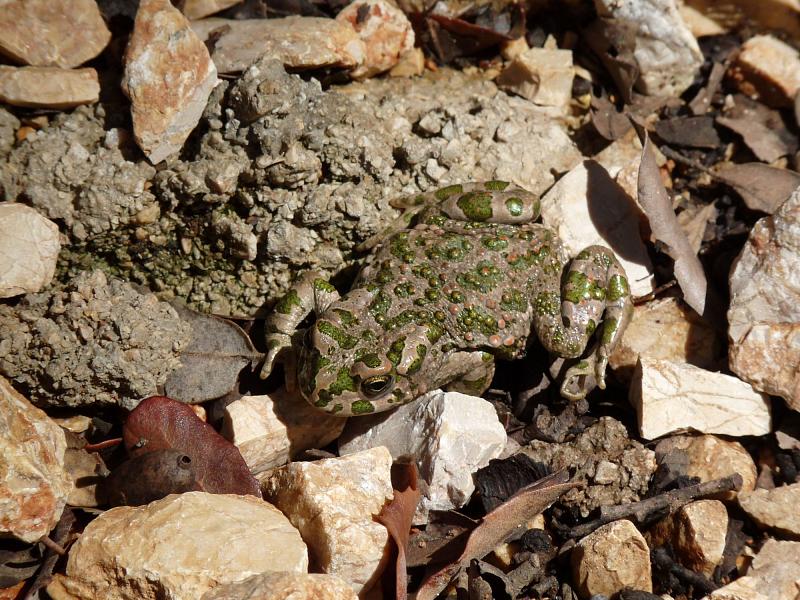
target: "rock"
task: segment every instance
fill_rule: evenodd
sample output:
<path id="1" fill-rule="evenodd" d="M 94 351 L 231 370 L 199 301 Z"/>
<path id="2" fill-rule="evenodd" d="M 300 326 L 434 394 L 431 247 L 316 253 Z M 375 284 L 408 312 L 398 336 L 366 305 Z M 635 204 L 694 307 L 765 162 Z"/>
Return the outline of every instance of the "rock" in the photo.
<path id="1" fill-rule="evenodd" d="M 64 468 L 64 457 L 66 450 L 66 440 L 62 429 L 14 389 L 6 379 L 0 376 L 0 537 L 13 536 L 25 542 L 31 543 L 48 534 L 58 521 L 73 487 L 71 479 Z"/>
<path id="2" fill-rule="evenodd" d="M 245 396 L 227 405 L 224 410 L 223 424 L 221 433 L 237 447 L 253 475 L 283 465 L 304 451 L 313 448 L 321 448 L 338 438 L 347 420 L 331 416 L 313 408 L 300 397 L 282 389 L 267 395 L 259 396 Z"/>
<path id="3" fill-rule="evenodd" d="M 712 577 L 714 570 L 722 561 L 725 547 L 728 524 L 728 514 L 724 504 L 717 500 L 699 500 L 682 506 L 673 514 L 660 521 L 648 531 L 647 538 L 652 548 L 666 544 L 671 546 L 679 563 L 691 570 L 702 573 L 708 577 Z"/>
<path id="4" fill-rule="evenodd" d="M 747 242 L 732 267 L 729 279 L 731 298 L 728 314 L 730 343 L 729 358 L 731 370 L 758 390 L 783 397 L 792 409 L 800 411 L 800 305 L 797 301 L 800 289 L 800 190 L 798 188 L 775 214 L 758 221 L 752 230 Z"/>
<path id="5" fill-rule="evenodd" d="M 30 292 L 38 292 L 52 280 L 60 248 L 59 230 L 57 225 L 29 206 L 13 202 L 2 202 L 0 206 L 0 298 L 7 298 Z"/>
<path id="6" fill-rule="evenodd" d="M 290 600 L 357 600 L 358 596 L 347 583 L 337 576 L 321 574 L 271 573 L 262 573 L 238 582 L 225 584 L 206 592 L 200 600 L 277 600 L 281 599 Z"/>
<path id="7" fill-rule="evenodd" d="M 792 106 L 796 94 L 800 86 L 800 53 L 793 47 L 770 35 L 757 35 L 744 42 L 728 72 L 728 76 L 734 81 L 742 93 L 774 107 L 783 108 Z"/>
<path id="8" fill-rule="evenodd" d="M 708 371 L 690 365 L 646 358 L 640 358 L 634 373 L 629 395 L 630 402 L 637 410 L 640 434 L 646 439 L 653 439 L 669 433 L 688 428 L 701 432 L 734 436 L 763 435 L 771 432 L 771 416 L 769 400 L 766 395 L 757 392 L 748 384 L 734 377 L 720 373 Z"/>
<path id="9" fill-rule="evenodd" d="M 798 581 L 800 581 L 800 542 L 784 541 L 768 539 L 761 548 L 745 575 L 725 586 L 716 590 L 703 600 L 796 600 L 798 592 Z"/>
<path id="10" fill-rule="evenodd" d="M 190 326 L 178 316 L 174 308 L 149 293 L 140 294 L 129 283 L 116 279 L 109 279 L 100 271 L 81 273 L 59 289 L 25 296 L 14 306 L 0 304 L 0 373 L 16 382 L 34 404 L 45 406 L 73 407 L 82 406 L 119 406 L 131 410 L 143 398 L 157 393 L 159 386 L 164 384 L 168 374 L 180 365 L 179 352 L 188 346 L 191 335 Z"/>
<path id="11" fill-rule="evenodd" d="M 78 66 L 100 54 L 109 42 L 111 35 L 94 0 L 65 0 L 55 4 L 50 0 L 5 0 L 0 11 L 0 53 L 18 63 L 36 66 L 55 66 L 67 69 Z"/>
<path id="12" fill-rule="evenodd" d="M 64 466 L 73 483 L 73 489 L 68 496 L 67 504 L 74 507 L 96 507 L 106 503 L 105 491 L 102 481 L 110 473 L 99 453 L 85 451 L 86 438 L 75 434 L 67 429 L 66 434 L 67 447 L 64 458 Z M 63 423 L 58 422 L 59 426 L 64 428 Z"/>
<path id="13" fill-rule="evenodd" d="M 503 58 L 510 61 L 516 58 L 525 52 L 530 48 L 524 36 L 507 41 L 500 42 L 500 53 Z"/>
<path id="14" fill-rule="evenodd" d="M 631 128 L 626 134 L 615 140 L 592 158 L 602 165 L 633 201 L 638 203 L 638 173 L 641 161 L 642 145 L 635 130 Z M 666 159 L 657 148 L 653 148 L 658 166 L 664 166 Z"/>
<path id="15" fill-rule="evenodd" d="M 98 101 L 100 88 L 97 73 L 94 69 L 88 68 L 71 70 L 54 67 L 14 67 L 0 65 L 0 101 L 10 105 L 29 108 L 66 109 L 85 104 L 91 104 Z"/>
<path id="16" fill-rule="evenodd" d="M 668 464 L 671 471 L 675 476 L 684 475 L 691 477 L 697 477 L 703 482 L 723 478 L 736 473 L 741 475 L 743 484 L 740 491 L 744 492 L 753 490 L 756 484 L 757 474 L 756 466 L 751 456 L 739 442 L 724 440 L 712 435 L 682 436 L 672 436 L 659 441 L 655 448 L 656 455 L 659 465 Z M 738 492 L 731 491 L 721 494 L 720 499 L 734 499 Z"/>
<path id="17" fill-rule="evenodd" d="M 500 88 L 517 94 L 541 106 L 567 107 L 572 97 L 572 85 L 574 74 L 572 55 L 572 50 L 537 48 L 531 48 L 515 56 L 497 78 L 496 82 Z"/>
<path id="18" fill-rule="evenodd" d="M 211 91 L 218 83 L 217 72 L 204 43 L 194 33 L 185 17 L 167 0 L 141 0 L 125 55 L 122 89 L 131 100 L 131 110 L 135 140 L 152 164 L 156 164 L 179 151 L 201 117 Z"/>
<path id="19" fill-rule="evenodd" d="M 595 7 L 600 17 L 613 19 L 635 30 L 635 48 L 632 53 L 641 73 L 635 84 L 637 89 L 646 95 L 657 95 L 678 96 L 689 87 L 703 63 L 703 56 L 695 39 L 682 20 L 675 0 L 594 0 Z"/>
<path id="20" fill-rule="evenodd" d="M 795 538 L 800 538 L 800 512 L 796 509 L 800 503 L 800 482 L 771 489 L 757 489 L 747 492 L 740 492 L 738 496 L 739 505 L 753 520 L 763 527 L 771 529 L 781 534 Z"/>
<path id="21" fill-rule="evenodd" d="M 712 21 L 725 32 L 739 29 L 746 26 L 757 31 L 772 30 L 783 31 L 794 37 L 800 35 L 800 3 L 796 0 L 771 0 L 767 2 L 759 2 L 751 0 L 726 0 L 724 7 L 720 5 L 718 0 L 685 0 L 686 6 L 695 10 Z"/>
<path id="22" fill-rule="evenodd" d="M 421 48 L 414 48 L 401 55 L 396 65 L 389 70 L 389 77 L 410 77 L 422 75 L 425 69 L 425 58 L 424 53 Z"/>
<path id="23" fill-rule="evenodd" d="M 679 5 L 680 16 L 689 30 L 695 38 L 717 35 L 726 34 L 728 30 L 724 25 L 719 23 L 696 8 L 684 2 Z"/>
<path id="24" fill-rule="evenodd" d="M 472 474 L 502 453 L 506 445 L 507 435 L 492 404 L 483 399 L 456 392 L 445 392 L 436 389 L 416 401 L 402 406 L 393 411 L 349 420 L 346 430 L 339 440 L 340 454 L 345 455 L 384 445 L 395 460 L 401 458 L 414 460 L 418 466 L 420 478 L 426 482 L 414 523 L 425 523 L 428 510 L 449 510 L 463 506 L 469 499 L 475 488 Z"/>
<path id="25" fill-rule="evenodd" d="M 93 600 L 97 598 L 112 600 L 139 600 L 143 598 L 198 599 L 207 591 L 220 585 L 239 581 L 254 574 L 278 571 L 305 573 L 308 567 L 307 550 L 297 531 L 275 507 L 254 497 L 190 492 L 170 496 L 141 507 L 117 507 L 103 513 L 88 524 L 78 540 L 70 549 L 65 575 L 57 575 L 46 590 L 56 600 Z"/>
<path id="26" fill-rule="evenodd" d="M 244 71 L 254 61 L 267 56 L 278 59 L 287 67 L 302 69 L 330 67 L 353 68 L 364 63 L 367 51 L 364 43 L 351 26 L 338 20 L 318 17 L 294 16 L 276 19 L 260 19 L 236 20 L 213 18 L 192 22 L 192 29 L 204 41 L 214 35 L 215 41 L 212 59 L 219 72 L 227 74 Z"/>
<path id="27" fill-rule="evenodd" d="M 589 245 L 598 244 L 609 247 L 614 250 L 626 271 L 633 295 L 644 295 L 652 291 L 653 281 L 652 265 L 639 233 L 639 223 L 642 213 L 634 201 L 611 178 L 606 170 L 596 162 L 588 160 L 575 167 L 558 181 L 541 199 L 542 216 L 544 223 L 556 230 L 569 255 L 573 256 Z"/>
<path id="28" fill-rule="evenodd" d="M 620 343 L 609 358 L 609 364 L 614 370 L 616 375 L 629 382 L 639 358 L 670 361 L 676 363 L 688 363 L 704 369 L 718 368 L 722 355 L 722 343 L 711 326 L 677 298 L 669 297 L 642 304 L 634 307 L 633 317 Z"/>
<path id="29" fill-rule="evenodd" d="M 563 495 L 559 502 L 585 518 L 598 507 L 629 503 L 640 499 L 648 490 L 650 479 L 656 469 L 655 453 L 637 441 L 630 439 L 624 425 L 611 417 L 601 417 L 598 421 L 566 442 L 552 443 L 534 439 L 521 451 L 533 460 L 547 465 L 554 471 L 567 468 L 574 473 L 574 480 L 585 482 L 584 488 L 574 488 Z"/>
<path id="30" fill-rule="evenodd" d="M 387 564 L 391 547 L 386 529 L 374 520 L 386 501 L 393 497 L 390 474 L 392 460 L 387 448 L 379 447 L 343 457 L 327 459 L 311 462 L 296 462 L 274 470 L 261 479 L 264 496 L 282 510 L 299 531 L 311 550 L 311 560 L 315 570 L 341 577 L 359 594 L 367 592 L 377 581 Z"/>
<path id="31" fill-rule="evenodd" d="M 391 69 L 399 62 L 401 56 L 414 48 L 415 37 L 413 28 L 405 13 L 387 0 L 356 0 L 343 8 L 336 16 L 337 21 L 350 24 L 364 43 L 365 49 L 364 61 L 351 71 L 351 76 L 357 79 L 367 78 Z"/>
<path id="32" fill-rule="evenodd" d="M 242 0 L 185 0 L 182 10 L 187 19 L 192 20 L 200 19 L 216 13 L 242 2 Z"/>
<path id="33" fill-rule="evenodd" d="M 636 590 L 652 592 L 649 549 L 645 539 L 632 522 L 625 520 L 618 520 L 601 527 L 579 541 L 572 551 L 571 559 L 574 584 L 580 596 L 586 600 L 598 593 L 611 597 L 627 587 Z"/>

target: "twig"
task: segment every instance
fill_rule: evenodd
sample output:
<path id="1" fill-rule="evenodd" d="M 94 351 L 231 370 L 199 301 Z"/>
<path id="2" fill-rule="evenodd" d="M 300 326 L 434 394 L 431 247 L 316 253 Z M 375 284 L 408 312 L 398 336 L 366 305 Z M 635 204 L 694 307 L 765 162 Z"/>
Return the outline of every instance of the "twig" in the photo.
<path id="1" fill-rule="evenodd" d="M 88 452 L 95 452 L 111 447 L 119 445 L 123 440 L 121 437 L 106 440 L 97 443 L 91 444 L 87 444 L 82 448 Z"/>
<path id="2" fill-rule="evenodd" d="M 685 584 L 692 586 L 695 591 L 699 592 L 705 596 L 718 589 L 717 585 L 702 574 L 691 570 L 673 560 L 665 548 L 661 547 L 655 549 L 652 553 L 652 557 L 656 567 L 668 572 Z"/>
<path id="3" fill-rule="evenodd" d="M 717 494 L 722 492 L 741 489 L 742 483 L 742 475 L 735 473 L 727 477 L 667 492 L 638 502 L 601 508 L 600 517 L 596 519 L 573 528 L 564 534 L 568 537 L 573 538 L 585 536 L 601 526 L 620 519 L 631 518 L 638 524 L 645 524 L 649 515 L 666 509 L 672 512 L 695 499 Z"/>
<path id="4" fill-rule="evenodd" d="M 38 540 L 40 542 L 47 548 L 51 550 L 57 554 L 63 556 L 67 553 L 65 549 L 59 544 L 51 539 L 47 536 L 44 536 Z"/>

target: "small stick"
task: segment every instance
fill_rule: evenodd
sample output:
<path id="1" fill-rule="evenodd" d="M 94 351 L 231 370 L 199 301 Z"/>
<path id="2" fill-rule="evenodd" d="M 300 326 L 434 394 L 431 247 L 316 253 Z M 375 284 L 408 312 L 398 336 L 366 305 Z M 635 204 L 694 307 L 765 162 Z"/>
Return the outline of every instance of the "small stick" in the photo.
<path id="1" fill-rule="evenodd" d="M 59 544 L 51 539 L 47 536 L 44 536 L 38 540 L 40 542 L 47 548 L 51 550 L 59 555 L 63 556 L 67 554 L 66 550 Z"/>
<path id="2" fill-rule="evenodd" d="M 631 518 L 639 524 L 646 522 L 648 516 L 656 512 L 666 509 L 672 512 L 695 499 L 717 494 L 722 492 L 741 489 L 742 483 L 742 477 L 738 472 L 726 477 L 666 492 L 650 498 L 636 502 L 608 507 L 602 507 L 600 517 L 596 519 L 573 528 L 564 534 L 568 537 L 573 538 L 585 536 L 601 526 L 620 519 Z"/>
<path id="3" fill-rule="evenodd" d="M 118 445 L 123 441 L 122 437 L 109 439 L 101 442 L 91 444 L 87 444 L 82 448 L 88 452 L 95 452 L 111 447 Z"/>
<path id="4" fill-rule="evenodd" d="M 640 296 L 634 297 L 632 300 L 633 304 L 637 306 L 644 303 L 655 299 L 659 295 L 665 291 L 677 285 L 677 280 L 673 279 L 668 282 L 659 286 L 647 294 Z"/>

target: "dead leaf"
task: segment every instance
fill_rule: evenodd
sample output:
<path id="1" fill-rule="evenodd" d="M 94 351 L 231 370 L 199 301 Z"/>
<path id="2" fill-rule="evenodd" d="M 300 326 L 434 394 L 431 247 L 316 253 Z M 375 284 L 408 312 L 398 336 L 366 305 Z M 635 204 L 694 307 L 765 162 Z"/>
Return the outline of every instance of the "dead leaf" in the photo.
<path id="1" fill-rule="evenodd" d="M 112 506 L 140 506 L 162 498 L 173 493 L 178 494 L 202 489 L 196 480 L 191 458 L 182 452 L 171 449 L 160 449 L 135 456 L 116 467 L 106 479 L 103 486 L 108 503 Z"/>
<path id="2" fill-rule="evenodd" d="M 142 401 L 128 416 L 123 428 L 123 438 L 130 457 L 165 449 L 174 450 L 187 455 L 191 460 L 199 489 L 212 493 L 228 493 L 261 497 L 259 484 L 250 472 L 238 449 L 197 416 L 190 406 L 167 397 L 153 396 Z"/>
<path id="3" fill-rule="evenodd" d="M 759 160 L 770 163 L 790 153 L 790 149 L 777 133 L 759 121 L 748 118 L 736 118 L 717 117 L 716 122 L 740 135 L 747 146 Z"/>
<path id="4" fill-rule="evenodd" d="M 618 111 L 614 105 L 604 94 L 600 96 L 592 95 L 591 104 L 591 113 L 592 123 L 599 134 L 604 138 L 610 141 L 613 141 L 622 137 L 630 130 L 632 126 L 629 118 L 623 111 Z"/>
<path id="5" fill-rule="evenodd" d="M 182 305 L 174 305 L 180 316 L 192 326 L 192 339 L 188 347 L 181 352 L 180 357 L 182 366 L 169 375 L 164 386 L 166 394 L 183 402 L 196 403 L 218 398 L 236 388 L 241 370 L 249 364 L 252 368 L 263 360 L 263 354 L 257 352 L 247 334 L 237 325 L 231 321 L 212 315 L 202 315 Z"/>
<path id="6" fill-rule="evenodd" d="M 733 188 L 742 198 L 748 208 L 770 214 L 774 213 L 800 185 L 800 174 L 791 170 L 774 167 L 760 163 L 745 163 L 733 165 L 715 173 L 714 177 Z"/>
<path id="7" fill-rule="evenodd" d="M 598 18 L 583 30 L 583 38 L 595 54 L 600 58 L 613 80 L 624 102 L 630 104 L 633 98 L 633 87 L 639 77 L 640 71 L 634 55 L 636 31 L 636 25 L 629 22 L 606 18 Z"/>
<path id="8" fill-rule="evenodd" d="M 5 546 L 17 546 L 20 544 L 13 540 L 5 540 L 0 548 L 0 588 L 7 588 L 27 579 L 35 574 L 43 560 L 42 554 L 36 544 L 26 546 L 22 548 L 5 549 Z"/>
<path id="9" fill-rule="evenodd" d="M 61 555 L 51 547 L 45 547 L 44 552 L 44 559 L 40 568 L 30 585 L 26 593 L 25 600 L 40 598 L 38 592 L 46 587 L 52 579 L 52 575 L 55 568 Z M 54 542 L 63 548 L 67 547 L 70 540 L 70 536 L 72 529 L 76 522 L 75 516 L 72 510 L 65 509 L 55 527 L 49 534 L 49 538 Z"/>
<path id="10" fill-rule="evenodd" d="M 715 204 L 710 203 L 708 204 L 700 204 L 691 207 L 679 213 L 677 216 L 678 223 L 686 234 L 693 251 L 697 254 L 701 247 L 707 227 L 708 223 L 715 220 L 718 212 Z"/>
<path id="11" fill-rule="evenodd" d="M 392 466 L 392 480 L 394 491 L 393 499 L 389 504 L 385 505 L 375 520 L 384 525 L 395 543 L 397 550 L 395 581 L 395 599 L 400 600 L 405 600 L 407 596 L 407 584 L 406 553 L 412 521 L 421 493 L 418 486 L 418 473 L 416 465 L 399 463 Z"/>
<path id="12" fill-rule="evenodd" d="M 714 149 L 721 145 L 721 141 L 717 132 L 714 127 L 714 119 L 709 116 L 700 116 L 698 117 L 680 117 L 659 121 L 655 125 L 655 131 L 659 138 L 667 144 L 688 147 Z"/>
<path id="13" fill-rule="evenodd" d="M 664 186 L 646 130 L 640 130 L 643 146 L 641 162 L 638 174 L 638 200 L 648 218 L 654 238 L 668 249 L 667 253 L 673 258 L 675 277 L 683 291 L 685 300 L 699 315 L 706 316 L 706 301 L 708 285 L 701 263 L 693 251 L 686 235 L 679 225 L 669 197 Z"/>
<path id="14" fill-rule="evenodd" d="M 416 600 L 433 600 L 448 584 L 457 573 L 474 559 L 483 557 L 525 525 L 532 518 L 544 510 L 565 492 L 581 484 L 567 481 L 569 477 L 567 471 L 560 471 L 544 478 L 524 488 L 483 518 L 480 524 L 473 530 L 459 559 L 428 578 L 417 592 Z"/>
<path id="15" fill-rule="evenodd" d="M 698 92 L 693 100 L 689 103 L 689 107 L 692 114 L 696 116 L 700 116 L 706 113 L 710 105 L 714 95 L 718 90 L 727 69 L 725 64 L 719 62 L 715 62 L 708 76 L 706 85 Z"/>

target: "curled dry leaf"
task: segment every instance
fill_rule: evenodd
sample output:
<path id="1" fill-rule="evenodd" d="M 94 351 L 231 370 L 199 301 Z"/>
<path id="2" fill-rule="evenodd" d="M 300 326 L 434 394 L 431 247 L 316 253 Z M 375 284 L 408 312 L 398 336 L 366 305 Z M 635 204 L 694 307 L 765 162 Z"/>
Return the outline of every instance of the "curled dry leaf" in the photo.
<path id="1" fill-rule="evenodd" d="M 135 456 L 163 449 L 175 450 L 188 456 L 191 460 L 199 490 L 214 493 L 228 493 L 261 497 L 259 484 L 250 472 L 238 449 L 197 416 L 190 406 L 167 397 L 153 396 L 142 401 L 129 415 L 123 427 L 123 440 L 130 455 Z"/>
<path id="2" fill-rule="evenodd" d="M 165 393 L 184 402 L 195 403 L 218 398 L 236 388 L 241 370 L 249 364 L 251 368 L 263 359 L 263 354 L 257 352 L 247 334 L 237 325 L 231 321 L 212 315 L 203 315 L 180 305 L 174 305 L 181 318 L 190 323 L 192 330 L 192 338 L 190 344 L 180 353 L 181 367 L 170 374 L 165 383 Z"/>
<path id="3" fill-rule="evenodd" d="M 708 284 L 701 264 L 693 250 L 686 235 L 680 227 L 669 197 L 663 184 L 647 132 L 642 129 L 643 145 L 641 162 L 638 174 L 638 200 L 649 220 L 653 236 L 667 248 L 669 255 L 674 259 L 674 271 L 676 279 L 683 291 L 685 300 L 698 314 L 706 316 L 706 303 Z"/>
<path id="4" fill-rule="evenodd" d="M 434 574 L 423 583 L 416 596 L 417 600 L 433 600 L 448 584 L 458 572 L 469 564 L 471 560 L 483 557 L 522 528 L 531 518 L 540 513 L 567 491 L 581 484 L 574 482 L 568 482 L 568 472 L 560 471 L 544 478 L 522 489 L 483 518 L 479 525 L 473 530 L 459 559 Z"/>
<path id="5" fill-rule="evenodd" d="M 395 580 L 395 599 L 404 600 L 407 596 L 406 553 L 413 516 L 421 495 L 418 485 L 418 472 L 415 464 L 394 464 L 392 470 L 392 478 L 394 493 L 393 500 L 383 507 L 376 520 L 385 526 L 396 545 L 397 549 Z"/>
<path id="6" fill-rule="evenodd" d="M 800 185 L 800 174 L 791 170 L 774 167 L 760 163 L 745 163 L 731 166 L 715 173 L 714 177 L 733 188 L 742 198 L 748 208 L 770 214 L 774 213 Z"/>
<path id="7" fill-rule="evenodd" d="M 117 467 L 105 481 L 104 488 L 108 503 L 112 506 L 128 505 L 135 506 L 144 505 L 174 493 L 178 494 L 200 489 L 196 480 L 190 457 L 179 451 L 171 449 L 162 449 L 134 456 Z"/>
<path id="8" fill-rule="evenodd" d="M 608 71 L 625 103 L 630 104 L 633 99 L 633 87 L 639 77 L 640 71 L 634 55 L 636 32 L 636 26 L 628 22 L 607 18 L 599 18 L 592 23 L 583 31 L 583 38 L 592 50 L 600 59 Z"/>
<path id="9" fill-rule="evenodd" d="M 688 147 L 713 149 L 718 147 L 721 143 L 719 136 L 714 126 L 714 119 L 709 116 L 696 116 L 694 117 L 678 117 L 660 121 L 655 124 L 655 131 L 659 138 L 669 144 Z"/>
<path id="10" fill-rule="evenodd" d="M 777 133 L 759 121 L 746 118 L 735 118 L 717 117 L 716 122 L 741 136 L 745 144 L 759 160 L 770 163 L 789 153 L 790 149 Z"/>

